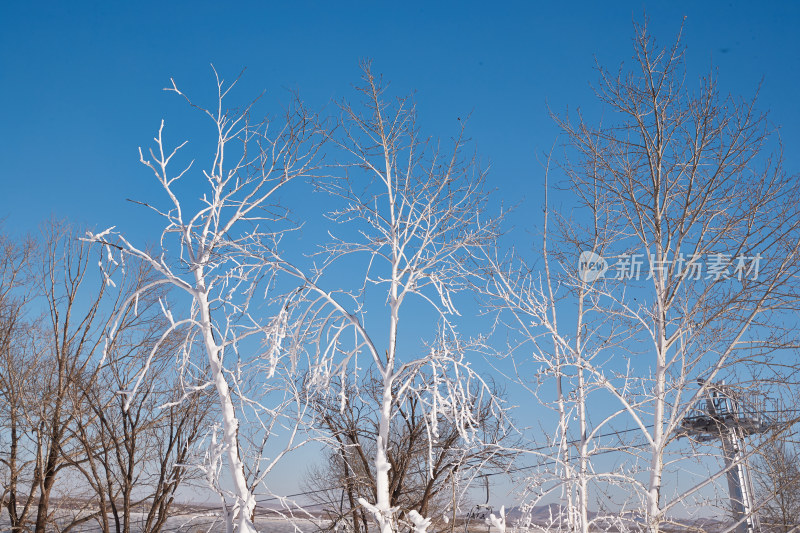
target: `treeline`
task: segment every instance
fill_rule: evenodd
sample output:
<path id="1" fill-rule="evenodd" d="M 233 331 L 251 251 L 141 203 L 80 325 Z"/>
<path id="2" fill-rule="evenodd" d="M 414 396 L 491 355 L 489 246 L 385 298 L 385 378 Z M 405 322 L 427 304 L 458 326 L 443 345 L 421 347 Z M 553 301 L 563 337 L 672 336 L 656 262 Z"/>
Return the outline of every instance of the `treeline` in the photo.
<path id="1" fill-rule="evenodd" d="M 193 394 L 187 399 L 174 370 L 174 360 L 181 352 L 181 340 L 175 335 L 156 345 L 164 330 L 165 319 L 158 301 L 165 295 L 156 289 L 143 291 L 134 306 L 124 302 L 128 295 L 147 284 L 153 273 L 131 262 L 120 269 L 114 285 L 106 281 L 97 267 L 101 247 L 79 240 L 84 232 L 64 222 L 49 222 L 35 237 L 19 238 L 0 233 L 0 478 L 3 508 L 13 532 L 69 531 L 91 522 L 106 532 L 162 531 L 179 487 L 197 477 L 197 471 L 186 466 L 197 442 L 203 435 L 211 408 L 207 394 Z M 125 393 L 140 376 L 143 361 L 151 359 L 150 372 L 143 375 L 139 392 L 134 397 Z"/>

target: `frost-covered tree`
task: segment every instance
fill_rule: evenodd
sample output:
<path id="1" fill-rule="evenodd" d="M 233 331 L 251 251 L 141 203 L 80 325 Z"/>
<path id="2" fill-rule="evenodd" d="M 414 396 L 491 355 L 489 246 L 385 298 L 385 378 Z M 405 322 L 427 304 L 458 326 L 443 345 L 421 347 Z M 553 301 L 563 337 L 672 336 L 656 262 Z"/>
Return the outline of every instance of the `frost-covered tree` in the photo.
<path id="1" fill-rule="evenodd" d="M 346 411 L 351 377 L 367 364 L 376 382 L 376 428 L 369 449 L 375 475 L 371 494 L 358 500 L 384 533 L 406 528 L 423 531 L 433 518 L 420 515 L 421 509 L 399 509 L 393 506 L 392 487 L 392 439 L 409 405 L 414 404 L 424 423 L 428 476 L 433 474 L 436 444 L 445 432 L 437 423 L 445 416 L 449 431 L 456 431 L 462 443 L 477 446 L 484 416 L 502 417 L 502 406 L 491 397 L 491 389 L 471 365 L 468 356 L 471 343 L 458 333 L 458 304 L 471 305 L 471 301 L 458 300 L 470 291 L 470 261 L 482 247 L 490 245 L 497 236 L 497 220 L 487 216 L 487 195 L 483 188 L 485 173 L 466 150 L 463 128 L 449 145 L 423 136 L 418 132 L 414 104 L 409 98 L 389 99 L 381 82 L 364 63 L 359 105 L 340 104 L 341 114 L 327 140 L 338 149 L 328 175 L 315 180 L 316 187 L 330 198 L 330 241 L 322 246 L 320 268 L 311 274 L 286 266 L 306 283 L 308 305 L 305 335 L 316 347 L 315 365 L 310 384 L 317 387 L 334 383 L 342 411 Z"/>
<path id="2" fill-rule="evenodd" d="M 624 440 L 617 436 L 603 438 L 620 425 L 620 409 L 590 412 L 591 401 L 604 387 L 601 376 L 609 355 L 620 349 L 631 339 L 631 332 L 627 325 L 611 317 L 596 313 L 596 300 L 582 283 L 576 283 L 571 269 L 564 273 L 560 267 L 572 262 L 574 249 L 559 244 L 559 229 L 569 228 L 570 223 L 556 216 L 555 232 L 546 190 L 541 253 L 543 272 L 539 273 L 514 251 L 504 256 L 496 253 L 489 259 L 494 266 L 485 288 L 485 294 L 493 307 L 498 323 L 496 329 L 506 337 L 505 352 L 514 359 L 513 380 L 542 407 L 545 421 L 555 414 L 554 429 L 543 436 L 529 435 L 532 441 L 519 449 L 521 459 L 530 473 L 523 482 L 523 512 L 535 512 L 537 505 L 551 501 L 555 495 L 560 501 L 559 506 L 550 506 L 547 527 L 585 532 L 605 522 L 609 516 L 603 513 L 590 513 L 591 487 L 612 485 L 628 478 L 623 472 L 599 470 L 591 465 L 594 456 L 624 449 Z M 591 239 L 593 249 L 602 247 L 602 235 L 595 233 Z M 597 216 L 603 206 L 593 205 Z M 619 508 L 612 510 L 613 515 L 619 515 Z M 624 381 L 627 376 L 617 374 Z M 523 515 L 523 522 L 531 516 Z M 587 233 L 593 230 L 589 223 Z"/>
<path id="3" fill-rule="evenodd" d="M 530 383 L 545 383 L 559 415 L 558 465 L 566 487 L 565 499 L 573 511 L 569 526 L 586 532 L 591 525 L 586 508 L 595 500 L 611 498 L 633 518 L 642 518 L 652 533 L 668 523 L 671 510 L 688 503 L 725 475 L 716 471 L 689 479 L 686 461 L 696 457 L 689 446 L 676 444 L 684 418 L 714 381 L 751 379 L 755 362 L 777 375 L 780 367 L 768 365 L 797 343 L 794 311 L 800 298 L 797 276 L 800 265 L 800 191 L 797 179 L 784 173 L 780 152 L 772 152 L 771 126 L 753 102 L 721 95 L 714 72 L 693 86 L 686 81 L 680 38 L 670 47 L 659 47 L 643 26 L 635 27 L 633 64 L 613 73 L 601 67 L 596 94 L 608 112 L 600 125 L 580 116 L 555 118 L 565 134 L 566 149 L 560 165 L 565 178 L 562 198 L 572 198 L 546 231 L 547 251 L 543 281 L 529 275 L 524 267 L 508 267 L 493 290 L 503 303 L 499 305 L 531 347 L 540 372 Z M 603 467 L 592 456 L 617 451 L 616 468 Z M 683 471 L 679 484 L 665 486 L 665 474 Z"/>
<path id="4" fill-rule="evenodd" d="M 146 263 L 158 277 L 141 291 L 167 286 L 170 297 L 162 299 L 163 312 L 170 322 L 161 337 L 166 340 L 177 333 L 183 336 L 183 348 L 176 360 L 184 379 L 184 395 L 210 388 L 215 392 L 219 418 L 204 442 L 208 443 L 204 468 L 209 484 L 219 492 L 228 532 L 254 533 L 255 487 L 268 491 L 263 480 L 278 461 L 299 444 L 298 431 L 302 415 L 301 391 L 295 384 L 298 351 L 286 341 L 294 291 L 284 298 L 274 291 L 281 238 L 294 228 L 277 196 L 288 184 L 306 177 L 313 168 L 321 137 L 315 136 L 314 121 L 297 100 L 287 107 L 283 118 L 273 121 L 254 117 L 254 102 L 241 108 L 228 107 L 229 94 L 237 82 L 227 83 L 217 75 L 217 89 L 213 104 L 207 108 L 190 101 L 174 83 L 167 90 L 182 97 L 207 118 L 212 141 L 203 170 L 185 161 L 176 169 L 188 141 L 173 145 L 165 139 L 163 121 L 151 149 L 140 152 L 142 164 L 151 171 L 162 197 L 141 203 L 164 222 L 160 235 L 149 236 L 158 243 L 151 249 L 111 229 L 87 237 L 107 248 L 107 264 L 122 265 L 132 260 Z M 136 380 L 122 393 L 134 398 L 161 343 L 155 343 Z M 272 441 L 274 424 L 285 423 L 280 444 Z M 128 299 L 135 305 L 140 293 Z"/>

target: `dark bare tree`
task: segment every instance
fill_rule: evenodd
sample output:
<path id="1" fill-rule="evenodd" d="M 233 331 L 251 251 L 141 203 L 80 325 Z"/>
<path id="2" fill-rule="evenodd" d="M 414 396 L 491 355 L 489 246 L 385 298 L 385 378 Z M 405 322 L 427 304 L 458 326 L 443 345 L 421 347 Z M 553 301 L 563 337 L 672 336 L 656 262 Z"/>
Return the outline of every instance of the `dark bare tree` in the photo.
<path id="1" fill-rule="evenodd" d="M 16 242 L 4 234 L 0 234 L 0 333 L 0 426 L 2 430 L 2 440 L 0 444 L 0 463 L 2 467 L 2 504 L 8 514 L 12 531 L 19 531 L 28 520 L 35 500 L 36 485 L 32 481 L 32 474 L 41 458 L 36 445 L 34 427 L 26 413 L 32 411 L 37 398 L 31 384 L 39 370 L 39 354 L 36 341 L 37 325 L 29 321 L 25 314 L 25 305 L 30 296 L 24 289 L 31 282 L 27 276 L 30 261 L 34 246 L 32 241 Z"/>
<path id="2" fill-rule="evenodd" d="M 80 523 L 95 520 L 104 532 L 129 533 L 133 528 L 144 533 L 155 533 L 165 526 L 178 486 L 199 477 L 199 471 L 189 466 L 198 441 L 205 433 L 205 423 L 211 407 L 209 395 L 201 392 L 189 394 L 181 387 L 182 379 L 174 367 L 174 359 L 182 353 L 183 338 L 176 334 L 159 343 L 166 321 L 159 303 L 167 294 L 154 288 L 142 294 L 135 306 L 129 306 L 121 320 L 119 332 L 105 354 L 104 364 L 97 376 L 80 391 L 81 422 L 74 427 L 75 438 L 84 448 L 83 459 L 72 464 L 92 488 L 91 502 L 95 511 L 81 517 Z M 132 290 L 151 282 L 147 265 L 128 265 L 128 276 L 137 278 Z M 142 382 L 142 392 L 129 400 L 128 393 L 154 348 L 157 353 L 152 356 L 151 369 Z"/>
<path id="3" fill-rule="evenodd" d="M 479 444 L 466 442 L 456 426 L 441 414 L 437 415 L 438 436 L 432 439 L 430 414 L 416 397 L 410 397 L 397 408 L 397 423 L 391 428 L 387 450 L 390 506 L 401 510 L 399 518 L 407 519 L 404 513 L 412 510 L 432 519 L 428 531 L 440 531 L 451 528 L 446 523 L 455 516 L 456 508 L 464 501 L 469 480 L 477 475 L 501 471 L 514 459 L 506 450 L 510 444 L 510 434 L 504 430 L 503 421 L 497 419 L 489 403 L 485 402 L 475 410 L 481 433 Z M 321 505 L 329 521 L 328 529 L 338 529 L 345 521 L 348 529 L 358 533 L 367 533 L 371 521 L 368 513 L 358 500 L 374 498 L 376 490 L 374 456 L 379 429 L 379 412 L 382 387 L 379 379 L 372 374 L 361 384 L 359 392 L 351 383 L 344 395 L 344 407 L 338 401 L 322 402 L 316 405 L 317 419 L 332 441 L 326 453 L 325 462 L 312 468 L 306 476 L 306 485 L 314 502 Z M 492 397 L 499 398 L 503 395 L 495 389 Z"/>
<path id="4" fill-rule="evenodd" d="M 798 447 L 796 425 L 796 418 L 781 428 L 758 449 L 756 455 L 750 460 L 756 497 L 760 504 L 758 512 L 762 531 L 773 533 L 788 533 L 800 526 L 800 451 Z"/>
<path id="5" fill-rule="evenodd" d="M 90 520 L 98 520 L 106 531 L 130 531 L 131 510 L 150 506 L 145 531 L 160 530 L 177 488 L 187 475 L 184 460 L 203 429 L 202 420 L 209 408 L 202 395 L 185 404 L 177 402 L 183 394 L 176 373 L 163 372 L 147 381 L 148 393 L 130 409 L 123 409 L 124 391 L 140 370 L 164 318 L 156 294 L 145 294 L 139 303 L 124 304 L 129 294 L 147 280 L 147 270 L 130 262 L 117 287 L 93 268 L 99 258 L 100 246 L 78 240 L 74 229 L 65 223 L 51 222 L 43 226 L 42 239 L 17 242 L 2 236 L 3 255 L 0 270 L 0 403 L 2 426 L 2 454 L 3 506 L 9 515 L 12 531 L 69 531 Z M 121 312 L 126 315 L 109 344 L 105 334 L 111 318 Z M 177 356 L 174 342 L 159 353 L 159 362 Z"/>

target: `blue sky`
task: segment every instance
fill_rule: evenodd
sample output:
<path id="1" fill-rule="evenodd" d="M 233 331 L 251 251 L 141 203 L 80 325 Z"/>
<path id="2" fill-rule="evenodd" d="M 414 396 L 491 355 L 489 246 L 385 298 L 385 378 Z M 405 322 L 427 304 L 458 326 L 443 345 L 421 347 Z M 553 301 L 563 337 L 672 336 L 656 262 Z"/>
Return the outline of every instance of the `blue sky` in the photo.
<path id="1" fill-rule="evenodd" d="M 373 58 L 375 69 L 391 80 L 394 95 L 416 91 L 420 123 L 427 134 L 446 137 L 456 132 L 458 118 L 470 115 L 469 132 L 484 163 L 492 163 L 488 182 L 505 202 L 525 201 L 515 217 L 516 231 L 536 231 L 544 176 L 536 156 L 552 147 L 558 133 L 547 113 L 580 107 L 589 114 L 598 113 L 590 84 L 596 80 L 595 60 L 613 69 L 631 57 L 632 22 L 647 12 L 651 31 L 661 43 L 670 44 L 686 16 L 684 33 L 689 81 L 717 66 L 722 91 L 751 97 L 761 81 L 760 106 L 781 129 L 790 173 L 800 170 L 800 99 L 796 96 L 800 73 L 800 3 L 789 2 L 755 4 L 741 2 L 486 2 L 370 2 L 137 2 L 5 2 L 0 11 L 0 100 L 4 104 L 0 124 L 0 159 L 3 171 L 0 213 L 6 231 L 22 235 L 52 215 L 103 229 L 113 224 L 137 241 L 156 238 L 157 221 L 125 199 L 148 200 L 159 193 L 148 171 L 138 163 L 138 146 L 148 144 L 163 117 L 168 129 L 186 118 L 185 108 L 177 98 L 162 91 L 172 77 L 192 96 L 213 97 L 211 62 L 228 78 L 248 68 L 238 93 L 240 103 L 266 89 L 265 108 L 276 109 L 292 88 L 314 108 L 321 109 L 333 98 L 352 98 L 360 59 Z"/>
<path id="2" fill-rule="evenodd" d="M 722 90 L 750 96 L 763 78 L 760 103 L 781 126 L 790 164 L 798 168 L 795 147 L 800 139 L 800 104 L 795 93 L 800 77 L 800 37 L 796 34 L 800 5 L 784 1 L 755 5 L 742 2 L 583 2 L 573 3 L 493 2 L 381 3 L 311 2 L 145 2 L 89 2 L 4 3 L 0 11 L 0 94 L 4 103 L 0 149 L 4 177 L 0 208 L 7 232 L 32 231 L 43 218 L 54 215 L 101 227 L 115 224 L 129 232 L 139 227 L 141 211 L 124 198 L 145 199 L 155 192 L 149 174 L 138 163 L 137 147 L 149 142 L 161 119 L 181 118 L 181 103 L 161 90 L 173 76 L 191 95 L 211 95 L 211 61 L 228 77 L 248 68 L 239 96 L 243 101 L 265 89 L 267 106 L 287 99 L 287 89 L 296 89 L 312 106 L 321 107 L 332 98 L 351 97 L 350 85 L 358 80 L 358 59 L 373 57 L 375 68 L 392 81 L 395 94 L 416 90 L 422 125 L 429 134 L 447 136 L 455 132 L 455 119 L 471 113 L 470 132 L 484 162 L 491 162 L 490 182 L 506 198 L 539 198 L 543 176 L 534 156 L 553 145 L 557 132 L 548 116 L 547 106 L 556 111 L 595 106 L 589 83 L 595 81 L 594 60 L 613 67 L 631 56 L 632 20 L 641 18 L 646 8 L 652 31 L 663 44 L 672 40 L 684 16 L 690 80 L 707 71 L 712 62 L 719 68 Z"/>

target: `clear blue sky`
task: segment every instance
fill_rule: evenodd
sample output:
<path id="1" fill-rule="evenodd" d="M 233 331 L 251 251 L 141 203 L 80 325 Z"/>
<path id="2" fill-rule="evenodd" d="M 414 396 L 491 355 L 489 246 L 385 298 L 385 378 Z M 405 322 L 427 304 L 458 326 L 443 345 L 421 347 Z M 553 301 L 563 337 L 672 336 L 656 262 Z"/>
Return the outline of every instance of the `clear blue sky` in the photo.
<path id="1" fill-rule="evenodd" d="M 651 31 L 663 43 L 671 42 L 686 15 L 684 35 L 690 81 L 707 72 L 712 63 L 719 69 L 721 90 L 750 97 L 761 81 L 760 104 L 781 128 L 790 173 L 800 171 L 800 99 L 797 94 L 800 77 L 800 3 L 794 2 L 499 2 L 152 2 L 144 0 L 136 2 L 4 2 L 0 8 L 0 160 L 2 167 L 0 214 L 6 231 L 18 234 L 34 230 L 41 221 L 52 215 L 103 228 L 114 224 L 137 240 L 146 239 L 152 217 L 124 199 L 147 199 L 159 193 L 148 171 L 138 163 L 137 147 L 148 144 L 163 117 L 169 125 L 183 118 L 181 101 L 161 90 L 172 76 L 190 95 L 211 95 L 211 62 L 228 78 L 248 67 L 239 95 L 243 100 L 266 90 L 267 107 L 286 100 L 286 89 L 295 89 L 312 106 L 320 108 L 333 98 L 351 97 L 360 58 L 373 58 L 375 68 L 392 81 L 395 95 L 416 90 L 421 124 L 427 134 L 447 136 L 455 132 L 456 118 L 472 114 L 469 130 L 483 160 L 491 162 L 490 184 L 509 202 L 525 198 L 522 220 L 536 226 L 544 176 L 535 157 L 555 143 L 557 132 L 548 116 L 548 106 L 555 112 L 581 107 L 592 113 L 595 103 L 589 84 L 596 80 L 595 59 L 612 68 L 631 57 L 632 21 L 648 13 Z"/>
<path id="2" fill-rule="evenodd" d="M 0 71 L 2 191 L 0 209 L 7 231 L 29 231 L 51 214 L 102 227 L 114 224 L 129 232 L 142 211 L 124 200 L 149 198 L 155 192 L 148 172 L 138 164 L 137 147 L 149 142 L 161 118 L 169 120 L 182 107 L 175 97 L 161 92 L 171 76 L 194 95 L 206 95 L 211 88 L 210 61 L 229 77 L 248 67 L 240 97 L 244 99 L 266 89 L 268 102 L 286 101 L 286 88 L 297 89 L 313 106 L 322 106 L 332 97 L 351 96 L 350 84 L 358 80 L 358 59 L 374 58 L 376 69 L 391 79 L 397 94 L 416 89 L 422 123 L 428 134 L 447 136 L 454 132 L 454 118 L 472 113 L 470 132 L 484 161 L 492 161 L 491 181 L 503 196 L 539 198 L 543 179 L 534 155 L 551 147 L 557 133 L 547 114 L 547 104 L 555 111 L 594 105 L 589 83 L 595 81 L 594 58 L 612 67 L 631 56 L 632 20 L 647 10 L 653 33 L 664 43 L 671 41 L 685 14 L 690 78 L 705 72 L 712 61 L 720 69 L 722 89 L 749 96 L 763 77 L 760 103 L 782 127 L 789 160 L 798 169 L 797 146 L 800 141 L 800 100 L 796 95 L 800 73 L 800 4 L 792 2 L 751 3 L 739 2 L 487 2 L 164 2 L 4 2 L 0 10 Z"/>

